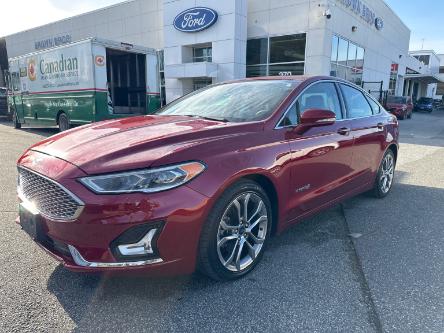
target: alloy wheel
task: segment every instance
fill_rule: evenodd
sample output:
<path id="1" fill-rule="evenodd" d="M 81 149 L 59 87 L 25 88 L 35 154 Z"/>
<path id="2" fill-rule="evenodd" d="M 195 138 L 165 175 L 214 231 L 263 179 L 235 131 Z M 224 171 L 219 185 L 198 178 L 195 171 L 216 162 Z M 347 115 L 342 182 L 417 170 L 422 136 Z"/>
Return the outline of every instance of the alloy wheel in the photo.
<path id="1" fill-rule="evenodd" d="M 387 154 L 384 158 L 382 165 L 379 182 L 381 191 L 385 194 L 388 193 L 391 188 L 393 182 L 394 176 L 394 166 L 395 168 L 394 158 L 392 154 Z"/>
<path id="2" fill-rule="evenodd" d="M 263 248 L 267 233 L 269 218 L 267 209 L 265 204 L 261 197 L 253 192 L 247 192 L 241 194 L 229 203 L 220 221 L 217 236 L 217 252 L 220 261 L 225 268 L 233 272 L 240 272 L 252 265 Z"/>

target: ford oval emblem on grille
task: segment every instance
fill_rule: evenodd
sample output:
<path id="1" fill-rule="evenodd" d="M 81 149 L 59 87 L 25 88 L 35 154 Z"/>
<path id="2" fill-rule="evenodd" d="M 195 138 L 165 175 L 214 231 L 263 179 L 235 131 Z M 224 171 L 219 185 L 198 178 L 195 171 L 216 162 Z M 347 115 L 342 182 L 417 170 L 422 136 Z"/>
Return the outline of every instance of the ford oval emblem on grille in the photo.
<path id="1" fill-rule="evenodd" d="M 173 23 L 175 28 L 180 31 L 185 32 L 196 32 L 204 30 L 210 27 L 215 24 L 218 18 L 217 12 L 209 8 L 201 7 L 196 7 L 194 8 L 188 9 L 176 16 Z"/>

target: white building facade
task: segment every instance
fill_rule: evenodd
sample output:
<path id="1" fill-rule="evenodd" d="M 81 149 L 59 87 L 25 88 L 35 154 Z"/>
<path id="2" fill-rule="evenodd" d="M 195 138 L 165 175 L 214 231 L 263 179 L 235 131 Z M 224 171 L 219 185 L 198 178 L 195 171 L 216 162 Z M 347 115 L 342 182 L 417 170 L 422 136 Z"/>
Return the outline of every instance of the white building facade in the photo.
<path id="1" fill-rule="evenodd" d="M 90 37 L 97 37 L 159 49 L 162 95 L 167 102 L 208 84 L 247 77 L 271 75 L 334 75 L 354 82 L 373 92 L 383 90 L 398 95 L 405 93 L 404 83 L 407 71 L 424 72 L 420 61 L 409 55 L 410 30 L 383 0 L 175 0 L 132 0 L 5 37 L 8 57 L 14 57 L 42 49 Z"/>

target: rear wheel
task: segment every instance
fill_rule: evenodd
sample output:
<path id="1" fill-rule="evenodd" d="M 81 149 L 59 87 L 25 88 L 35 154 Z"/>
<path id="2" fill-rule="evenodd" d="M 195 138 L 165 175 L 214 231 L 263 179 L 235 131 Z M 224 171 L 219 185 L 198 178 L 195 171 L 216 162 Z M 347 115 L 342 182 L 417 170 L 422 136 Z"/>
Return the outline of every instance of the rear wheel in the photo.
<path id="1" fill-rule="evenodd" d="M 18 116 L 15 110 L 13 112 L 13 117 L 12 115 L 13 120 L 13 124 L 15 129 L 19 129 L 21 128 L 21 124 L 18 119 Z"/>
<path id="2" fill-rule="evenodd" d="M 388 195 L 392 187 L 394 179 L 395 165 L 396 164 L 394 154 L 390 148 L 385 154 L 381 162 L 377 176 L 375 182 L 373 191 L 374 195 L 378 198 L 383 198 Z"/>
<path id="3" fill-rule="evenodd" d="M 61 113 L 59 116 L 58 120 L 58 124 L 60 132 L 62 132 L 68 130 L 70 127 L 70 123 L 68 118 L 66 114 L 65 113 Z"/>
<path id="4" fill-rule="evenodd" d="M 272 215 L 271 205 L 266 193 L 258 184 L 252 181 L 246 180 L 238 183 L 231 187 L 221 196 L 210 214 L 206 223 L 203 228 L 199 248 L 199 269 L 203 273 L 216 280 L 231 280 L 239 278 L 252 271 L 261 259 L 271 231 Z"/>

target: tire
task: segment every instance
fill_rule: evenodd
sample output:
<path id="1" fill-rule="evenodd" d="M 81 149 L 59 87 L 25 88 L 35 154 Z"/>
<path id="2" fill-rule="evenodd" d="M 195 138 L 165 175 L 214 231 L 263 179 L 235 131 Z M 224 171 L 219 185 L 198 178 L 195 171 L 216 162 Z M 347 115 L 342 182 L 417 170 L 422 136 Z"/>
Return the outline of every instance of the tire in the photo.
<path id="1" fill-rule="evenodd" d="M 383 198 L 387 196 L 390 192 L 393 185 L 396 163 L 395 157 L 393 151 L 389 148 L 384 155 L 379 167 L 376 179 L 374 184 L 373 193 L 376 198 Z M 384 178 L 389 183 L 389 184 L 385 183 Z M 391 168 L 389 167 L 391 162 Z"/>
<path id="2" fill-rule="evenodd" d="M 62 112 L 59 116 L 58 119 L 58 124 L 60 132 L 62 132 L 67 130 L 70 128 L 70 124 L 69 119 L 66 114 Z"/>
<path id="3" fill-rule="evenodd" d="M 16 112 L 14 109 L 12 119 L 13 120 L 13 124 L 15 129 L 19 129 L 21 128 L 21 124 L 18 120 L 18 117 Z"/>
<path id="4" fill-rule="evenodd" d="M 199 244 L 198 261 L 198 268 L 200 272 L 217 281 L 232 280 L 240 278 L 252 271 L 262 258 L 267 242 L 270 237 L 273 222 L 271 204 L 266 192 L 255 182 L 248 180 L 242 180 L 225 191 L 217 201 L 203 227 Z M 245 201 L 247 205 L 247 216 L 245 219 L 244 208 Z M 239 222 L 240 214 L 243 221 Z"/>

